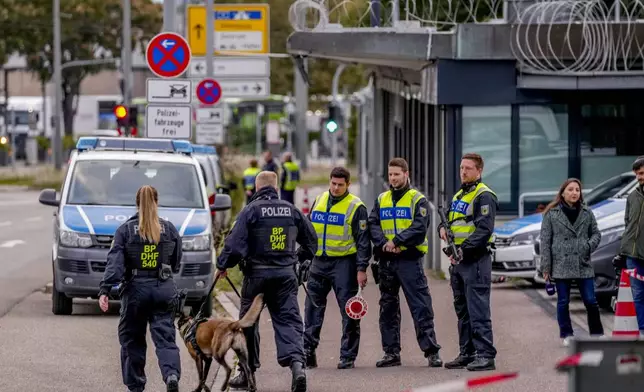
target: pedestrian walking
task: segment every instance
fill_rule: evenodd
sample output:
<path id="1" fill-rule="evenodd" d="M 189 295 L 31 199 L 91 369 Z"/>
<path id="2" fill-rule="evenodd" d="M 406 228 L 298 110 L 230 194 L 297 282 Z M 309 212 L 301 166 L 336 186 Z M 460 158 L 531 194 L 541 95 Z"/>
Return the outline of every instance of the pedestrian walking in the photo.
<path id="1" fill-rule="evenodd" d="M 281 367 L 290 367 L 292 374 L 292 392 L 306 392 L 305 355 L 303 345 L 303 323 L 301 318 L 297 296 L 300 282 L 294 268 L 296 264 L 312 259 L 317 250 L 317 237 L 314 229 L 309 221 L 293 204 L 280 200 L 278 194 L 277 176 L 274 172 L 261 171 L 256 178 L 256 192 L 248 205 L 240 212 L 217 261 L 217 270 L 216 277 L 225 276 L 227 270 L 244 261 L 241 269 L 244 275 L 241 300 L 240 319 L 248 312 L 255 297 L 263 293 L 265 303 L 271 316 L 277 349 L 277 360 Z M 243 329 L 249 351 L 249 368 L 254 373 L 260 367 L 259 358 L 259 336 L 257 322 L 253 327 Z M 228 383 L 231 388 L 248 388 L 248 380 L 244 371 Z M 301 246 L 296 251 L 296 243 Z M 306 271 L 300 271 L 303 276 Z"/>
<path id="2" fill-rule="evenodd" d="M 182 253 L 182 240 L 175 226 L 170 222 L 160 218 L 158 214 L 158 194 L 155 188 L 147 185 L 140 188 L 136 195 L 137 213 L 125 222 L 116 230 L 113 242 L 107 256 L 107 263 L 102 281 L 100 282 L 99 301 L 100 308 L 106 313 L 109 305 L 108 301 L 111 288 L 121 283 L 119 294 L 121 299 L 121 309 L 118 330 L 119 341 L 121 346 L 121 363 L 123 382 L 131 392 L 143 392 L 147 381 L 145 370 L 147 348 L 146 339 L 146 330 L 149 322 L 152 339 L 155 345 L 160 369 L 168 392 L 177 392 L 181 371 L 179 350 L 175 342 L 174 312 L 172 305 L 177 294 L 172 275 L 179 272 Z"/>
<path id="3" fill-rule="evenodd" d="M 546 282 L 554 278 L 557 295 L 557 319 L 563 344 L 567 347 L 574 334 L 569 311 L 570 293 L 573 282 L 577 283 L 582 299 L 587 311 L 587 317 L 590 335 L 601 336 L 604 332 L 600 317 L 600 312 L 594 289 L 594 279 L 595 275 L 590 256 L 600 243 L 601 237 L 594 213 L 584 204 L 581 181 L 571 177 L 562 184 L 555 198 L 545 209 L 540 234 L 541 258 L 541 271 Z"/>
<path id="4" fill-rule="evenodd" d="M 358 287 L 366 287 L 367 279 L 366 271 L 371 257 L 371 243 L 367 226 L 368 212 L 363 202 L 349 191 L 351 175 L 346 168 L 338 167 L 332 169 L 330 176 L 329 190 L 316 197 L 309 216 L 318 237 L 318 248 L 310 268 L 310 273 L 307 283 L 308 295 L 305 304 L 305 324 L 304 345 L 307 356 L 307 368 L 317 367 L 317 357 L 315 351 L 318 346 L 326 308 L 328 294 L 333 289 L 342 317 L 342 334 L 338 369 L 349 369 L 354 367 L 354 363 L 358 354 L 360 338 L 360 320 L 351 319 L 345 311 L 346 301 L 358 294 Z"/>
<path id="5" fill-rule="evenodd" d="M 427 359 L 430 367 L 441 367 L 443 363 L 439 355 L 440 346 L 437 342 L 434 326 L 434 316 L 431 297 L 423 266 L 423 258 L 428 250 L 427 232 L 429 225 L 428 202 L 425 196 L 410 185 L 408 163 L 402 158 L 393 158 L 388 165 L 389 190 L 380 194 L 376 201 L 368 219 L 370 234 L 379 260 L 379 274 L 380 304 L 379 324 L 384 354 L 383 358 L 376 363 L 377 367 L 401 366 L 400 350 L 400 306 L 399 293 L 402 288 L 413 318 L 418 344 Z"/>
<path id="6" fill-rule="evenodd" d="M 632 169 L 635 174 L 639 184 L 635 190 L 630 193 L 627 199 L 625 213 L 625 230 L 621 240 L 619 257 L 615 260 L 616 267 L 622 269 L 625 267 L 629 269 L 635 269 L 638 274 L 644 275 L 644 156 L 640 156 L 632 163 Z M 640 332 L 640 336 L 644 336 L 644 282 L 643 282 L 631 276 L 631 287 L 637 318 L 638 327 Z"/>
<path id="7" fill-rule="evenodd" d="M 452 199 L 447 218 L 449 227 L 454 235 L 454 242 L 461 257 L 460 262 L 450 255 L 450 282 L 454 298 L 454 306 L 458 321 L 459 345 L 460 349 L 458 357 L 444 365 L 449 369 L 457 369 L 466 368 L 471 371 L 494 370 L 497 351 L 494 347 L 490 305 L 492 263 L 491 258 L 491 248 L 493 244 L 493 234 L 498 203 L 496 195 L 481 179 L 484 166 L 483 158 L 474 152 L 463 155 L 460 165 L 460 174 L 461 186 Z M 440 223 L 438 230 L 441 238 L 447 242 L 446 228 Z"/>

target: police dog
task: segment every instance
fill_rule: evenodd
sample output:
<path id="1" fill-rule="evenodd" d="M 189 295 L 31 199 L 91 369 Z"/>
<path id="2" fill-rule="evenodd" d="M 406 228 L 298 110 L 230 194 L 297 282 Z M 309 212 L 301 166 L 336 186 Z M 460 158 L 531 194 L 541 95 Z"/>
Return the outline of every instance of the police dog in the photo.
<path id="1" fill-rule="evenodd" d="M 263 294 L 259 294 L 254 299 L 249 311 L 238 321 L 222 318 L 211 318 L 198 324 L 194 335 L 197 344 L 204 356 L 203 358 L 196 352 L 187 336 L 189 331 L 196 320 L 182 313 L 178 319 L 177 326 L 181 336 L 191 356 L 195 361 L 199 377 L 199 385 L 193 392 L 211 392 L 206 385 L 206 381 L 212 360 L 213 359 L 226 370 L 226 377 L 220 391 L 227 391 L 232 369 L 226 362 L 225 357 L 228 350 L 232 349 L 236 354 L 240 365 L 248 380 L 248 391 L 256 392 L 256 381 L 248 363 L 248 352 L 246 340 L 242 328 L 251 327 L 257 320 L 263 308 Z"/>

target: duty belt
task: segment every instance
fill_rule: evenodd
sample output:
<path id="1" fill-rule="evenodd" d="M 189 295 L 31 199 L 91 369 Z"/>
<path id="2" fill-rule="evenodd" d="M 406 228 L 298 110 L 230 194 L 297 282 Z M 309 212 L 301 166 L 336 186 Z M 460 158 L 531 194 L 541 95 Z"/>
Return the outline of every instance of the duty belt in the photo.
<path id="1" fill-rule="evenodd" d="M 151 277 L 158 278 L 160 274 L 160 270 L 158 269 L 151 270 L 141 269 L 131 269 L 131 275 L 133 276 L 146 277 Z"/>

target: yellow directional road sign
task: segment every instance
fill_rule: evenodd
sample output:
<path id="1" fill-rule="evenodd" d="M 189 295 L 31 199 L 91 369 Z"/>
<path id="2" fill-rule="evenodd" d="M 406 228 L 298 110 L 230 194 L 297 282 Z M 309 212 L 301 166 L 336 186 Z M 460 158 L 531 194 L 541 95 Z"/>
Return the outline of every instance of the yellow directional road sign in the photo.
<path id="1" fill-rule="evenodd" d="M 270 45 L 269 4 L 215 4 L 215 14 L 214 24 L 215 34 L 215 54 L 220 54 L 229 51 L 255 53 L 270 53 Z M 206 7 L 202 5 L 189 5 L 186 12 L 188 41 L 193 57 L 206 56 Z"/>

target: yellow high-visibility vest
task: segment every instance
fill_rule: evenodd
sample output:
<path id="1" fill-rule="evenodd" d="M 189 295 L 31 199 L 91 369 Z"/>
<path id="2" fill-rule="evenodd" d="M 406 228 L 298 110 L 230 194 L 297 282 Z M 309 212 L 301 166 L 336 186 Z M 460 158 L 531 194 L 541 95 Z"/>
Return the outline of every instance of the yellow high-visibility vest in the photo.
<path id="1" fill-rule="evenodd" d="M 256 176 L 262 171 L 258 168 L 256 168 L 251 167 L 246 169 L 243 173 L 243 177 L 245 189 L 250 190 L 251 190 L 255 188 L 255 180 Z"/>
<path id="2" fill-rule="evenodd" d="M 299 167 L 296 163 L 292 162 L 286 162 L 283 164 L 285 171 L 285 182 L 282 188 L 287 191 L 291 191 L 295 190 L 300 180 L 300 174 Z"/>
<path id="3" fill-rule="evenodd" d="M 331 257 L 338 257 L 350 255 L 357 252 L 357 248 L 353 237 L 352 228 L 352 221 L 358 207 L 365 204 L 358 197 L 352 194 L 348 194 L 345 198 L 332 206 L 328 210 L 329 191 L 327 191 L 316 197 L 313 208 L 311 212 L 311 222 L 317 234 L 318 240 L 318 249 L 315 256 L 321 256 L 324 254 Z"/>
<path id="4" fill-rule="evenodd" d="M 398 202 L 394 206 L 392 194 L 391 190 L 381 193 L 378 198 L 380 209 L 380 225 L 384 235 L 388 240 L 392 240 L 399 233 L 410 227 L 413 222 L 417 205 L 419 201 L 426 197 L 416 189 L 409 189 Z M 424 254 L 428 252 L 428 240 L 426 234 L 424 242 L 415 247 Z M 408 248 L 404 246 L 400 246 L 401 251 Z M 423 214 L 427 214 L 426 209 Z"/>
<path id="5" fill-rule="evenodd" d="M 451 228 L 455 238 L 453 242 L 457 245 L 462 244 L 476 229 L 473 220 L 473 202 L 477 196 L 485 192 L 489 192 L 496 196 L 492 190 L 483 183 L 479 183 L 472 191 L 463 195 L 463 189 L 459 190 L 453 197 L 449 212 L 447 219 L 449 220 Z M 494 243 L 494 237 L 492 234 L 487 242 Z"/>

